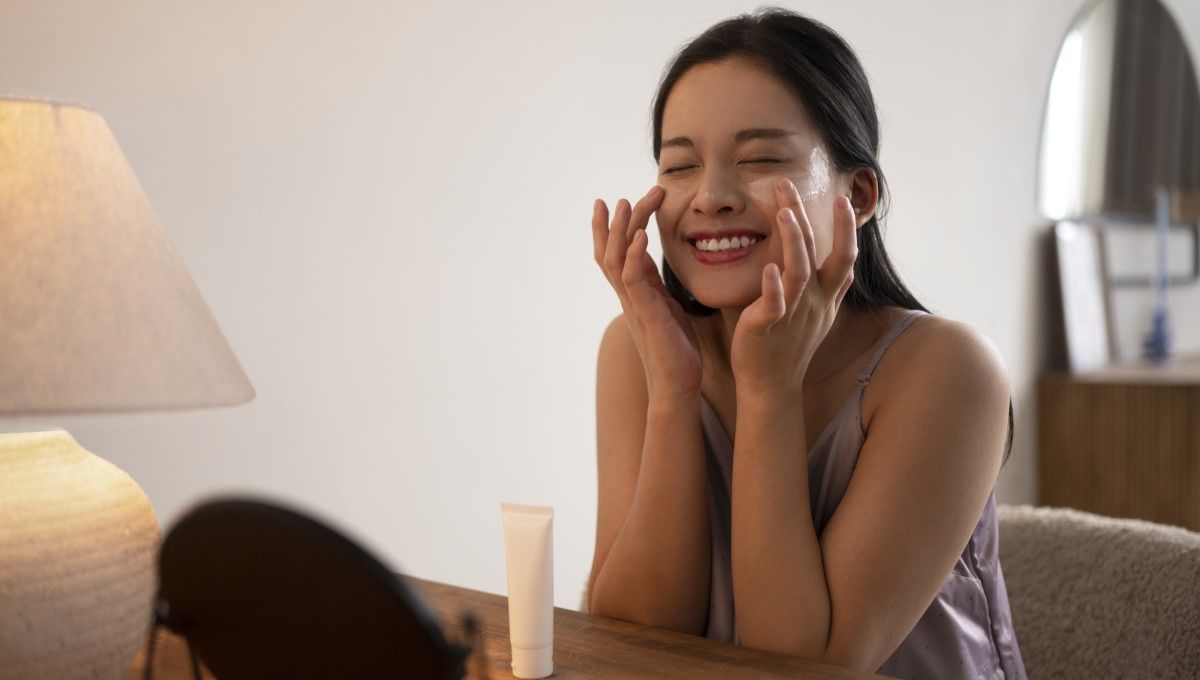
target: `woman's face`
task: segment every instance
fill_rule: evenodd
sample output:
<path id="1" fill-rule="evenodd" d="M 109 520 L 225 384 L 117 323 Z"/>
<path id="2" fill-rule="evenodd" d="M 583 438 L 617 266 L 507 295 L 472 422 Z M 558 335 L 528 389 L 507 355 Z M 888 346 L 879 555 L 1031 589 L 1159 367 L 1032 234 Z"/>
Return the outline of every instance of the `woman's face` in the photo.
<path id="1" fill-rule="evenodd" d="M 765 67 L 747 58 L 738 57 L 692 67 L 678 80 L 668 96 L 663 115 L 658 182 L 666 191 L 656 215 L 665 257 L 678 278 L 700 303 L 713 308 L 746 307 L 761 295 L 762 269 L 771 261 L 784 268 L 777 214 L 779 208 L 773 183 L 782 176 L 796 184 L 815 237 L 816 267 L 823 263 L 832 248 L 833 202 L 838 195 L 850 195 L 850 178 L 837 172 L 827 154 L 820 132 L 811 121 L 800 98 Z M 713 242 L 697 238 L 711 235 L 717 239 L 735 234 L 763 240 L 740 251 L 712 253 Z"/>

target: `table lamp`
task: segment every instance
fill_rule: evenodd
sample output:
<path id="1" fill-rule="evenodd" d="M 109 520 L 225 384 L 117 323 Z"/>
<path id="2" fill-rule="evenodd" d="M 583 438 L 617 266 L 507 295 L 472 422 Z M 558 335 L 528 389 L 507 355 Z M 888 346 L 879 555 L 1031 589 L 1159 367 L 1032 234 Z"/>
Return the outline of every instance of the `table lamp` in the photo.
<path id="1" fill-rule="evenodd" d="M 254 391 L 162 227 L 102 116 L 83 107 L 28 99 L 0 98 L 0 417 L 140 412 L 233 405 L 253 399 Z M 0 435 L 0 678 L 122 678 L 149 625 L 155 588 L 154 565 L 160 530 L 148 498 L 133 480 L 115 466 L 87 452 L 65 430 Z"/>

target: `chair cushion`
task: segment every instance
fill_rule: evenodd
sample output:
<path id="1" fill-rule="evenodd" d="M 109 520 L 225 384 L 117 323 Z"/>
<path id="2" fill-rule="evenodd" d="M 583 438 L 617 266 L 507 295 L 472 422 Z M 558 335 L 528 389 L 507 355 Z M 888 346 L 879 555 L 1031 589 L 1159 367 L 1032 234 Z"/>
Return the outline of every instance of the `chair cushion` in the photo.
<path id="1" fill-rule="evenodd" d="M 1016 634 L 1029 676 L 1063 678 L 1140 677 L 1196 677 L 1200 672 L 1200 535 L 1180 528 L 1131 519 L 1116 519 L 1070 509 L 1003 505 L 998 508 L 1001 560 Z"/>

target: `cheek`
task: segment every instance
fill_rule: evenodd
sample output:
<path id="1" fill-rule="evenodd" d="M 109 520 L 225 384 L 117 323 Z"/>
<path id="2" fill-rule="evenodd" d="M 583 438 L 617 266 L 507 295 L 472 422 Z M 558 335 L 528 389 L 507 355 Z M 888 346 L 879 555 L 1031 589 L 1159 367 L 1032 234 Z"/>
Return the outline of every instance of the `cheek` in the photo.
<path id="1" fill-rule="evenodd" d="M 681 193 L 668 190 L 665 195 L 659 208 L 655 212 L 655 220 L 663 236 L 674 232 L 686 208 L 687 200 Z"/>
<path id="2" fill-rule="evenodd" d="M 834 195 L 827 191 L 816 194 L 805 195 L 802 190 L 801 202 L 814 234 L 817 268 L 821 265 L 832 249 L 832 215 Z M 751 183 L 751 191 L 762 211 L 771 222 L 773 241 L 770 251 L 772 260 L 782 264 L 782 240 L 779 235 L 780 227 L 775 218 L 779 207 L 775 198 L 773 183 L 777 177 L 758 179 Z M 801 181 L 804 177 L 788 177 L 794 182 Z"/>
<path id="3" fill-rule="evenodd" d="M 761 177 L 749 183 L 750 194 L 758 205 L 758 209 L 769 219 L 771 228 L 779 232 L 779 225 L 775 216 L 780 210 L 779 200 L 775 198 L 775 181 L 782 177 L 788 177 L 800 191 L 800 205 L 804 205 L 804 213 L 809 216 L 810 221 L 817 215 L 817 211 L 824 210 L 820 205 L 821 201 L 826 198 L 819 194 L 805 193 L 804 189 L 809 184 L 808 175 L 773 175 L 768 177 Z M 820 245 L 820 236 L 818 236 L 818 245 Z"/>
<path id="4" fill-rule="evenodd" d="M 774 185 L 777 180 L 783 175 L 771 175 L 758 178 L 748 183 L 749 193 L 753 198 L 763 209 L 765 214 L 769 215 L 773 218 L 778 206 L 777 203 Z M 794 177 L 788 177 L 794 182 L 798 179 Z"/>
<path id="5" fill-rule="evenodd" d="M 833 232 L 832 215 L 832 201 L 814 205 L 812 209 L 823 211 L 818 219 L 812 219 L 812 223 L 815 242 L 815 251 L 817 258 L 816 266 L 820 267 L 832 249 L 832 236 Z"/>

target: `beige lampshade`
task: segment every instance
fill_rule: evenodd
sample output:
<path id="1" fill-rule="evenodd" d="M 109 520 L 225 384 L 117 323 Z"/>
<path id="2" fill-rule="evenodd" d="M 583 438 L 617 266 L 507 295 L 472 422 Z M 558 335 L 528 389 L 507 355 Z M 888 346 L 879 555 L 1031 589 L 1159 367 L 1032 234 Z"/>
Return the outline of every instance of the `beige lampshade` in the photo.
<path id="1" fill-rule="evenodd" d="M 0 415 L 67 414 L 193 408 L 243 403 L 253 398 L 255 392 L 180 259 L 169 242 L 149 202 L 102 116 L 77 106 L 34 100 L 0 98 Z"/>

